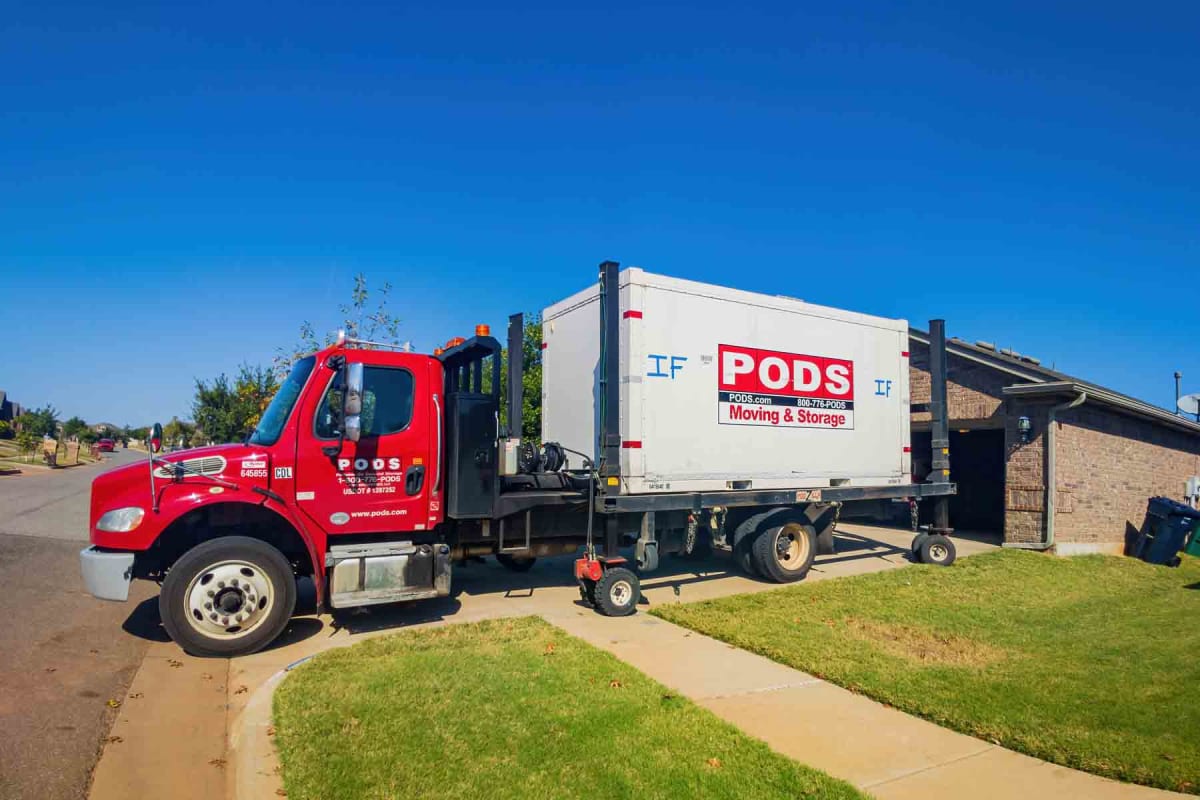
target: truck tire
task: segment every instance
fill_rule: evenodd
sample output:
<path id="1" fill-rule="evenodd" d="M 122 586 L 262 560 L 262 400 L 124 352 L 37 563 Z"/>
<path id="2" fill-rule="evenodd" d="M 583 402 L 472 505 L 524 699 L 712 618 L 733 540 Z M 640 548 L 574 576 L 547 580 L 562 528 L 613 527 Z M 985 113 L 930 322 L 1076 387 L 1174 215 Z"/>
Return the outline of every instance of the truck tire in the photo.
<path id="1" fill-rule="evenodd" d="M 816 531 L 810 525 L 791 520 L 763 531 L 755 536 L 750 551 L 751 559 L 756 569 L 763 577 L 778 583 L 788 583 L 803 579 L 811 567 L 817 551 Z"/>
<path id="2" fill-rule="evenodd" d="M 497 553 L 496 558 L 497 562 L 509 570 L 516 572 L 526 572 L 530 570 L 536 561 L 536 557 L 528 556 L 515 556 L 509 553 Z"/>
<path id="3" fill-rule="evenodd" d="M 288 624 L 296 602 L 296 579 L 290 564 L 278 549 L 258 539 L 230 536 L 206 541 L 186 552 L 170 569 L 163 583 L 159 598 L 160 615 L 165 629 L 172 639 L 191 655 L 206 657 L 230 657 L 256 652 L 274 640 Z"/>
<path id="4" fill-rule="evenodd" d="M 954 563 L 956 556 L 956 549 L 951 539 L 943 535 L 935 534 L 927 537 L 920 547 L 918 558 L 921 563 L 943 566 L 949 566 Z"/>
<path id="5" fill-rule="evenodd" d="M 634 614 L 640 598 L 640 583 L 635 573 L 625 567 L 613 567 L 606 570 L 594 587 L 593 596 L 597 609 L 606 616 L 618 617 Z"/>

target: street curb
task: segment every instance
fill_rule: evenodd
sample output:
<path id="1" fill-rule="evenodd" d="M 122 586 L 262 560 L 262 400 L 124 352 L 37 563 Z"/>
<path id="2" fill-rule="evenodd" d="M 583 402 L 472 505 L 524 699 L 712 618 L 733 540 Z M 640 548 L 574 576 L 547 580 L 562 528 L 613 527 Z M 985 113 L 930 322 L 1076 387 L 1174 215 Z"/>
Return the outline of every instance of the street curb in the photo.
<path id="1" fill-rule="evenodd" d="M 279 766 L 278 755 L 269 733 L 272 723 L 272 700 L 275 689 L 283 681 L 292 665 L 275 673 L 252 694 L 247 704 L 234 722 L 230 735 L 229 749 L 233 757 L 233 788 L 232 795 L 235 800 L 253 800 L 277 795 L 276 789 L 282 789 L 282 774 L 274 769 Z"/>
<path id="2" fill-rule="evenodd" d="M 234 800 L 258 800 L 279 795 L 277 791 L 282 789 L 282 774 L 279 756 L 272 737 L 268 732 L 273 726 L 272 716 L 274 692 L 293 669 L 325 653 L 353 646 L 372 639 L 397 634 L 406 629 L 380 630 L 361 638 L 350 638 L 332 643 L 318 651 L 291 663 L 274 673 L 251 694 L 245 706 L 229 727 L 227 752 L 232 766 L 231 786 L 227 783 L 227 794 Z M 489 615 L 476 618 L 469 615 L 461 620 L 435 620 L 415 627 L 422 628 L 471 623 L 496 617 Z"/>

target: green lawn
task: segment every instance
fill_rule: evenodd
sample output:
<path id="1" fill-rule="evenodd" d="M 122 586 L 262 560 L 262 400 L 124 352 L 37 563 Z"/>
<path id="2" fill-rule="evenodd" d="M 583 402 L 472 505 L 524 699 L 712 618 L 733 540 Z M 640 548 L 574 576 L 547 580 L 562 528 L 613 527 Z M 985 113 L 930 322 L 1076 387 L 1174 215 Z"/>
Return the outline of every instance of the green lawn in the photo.
<path id="1" fill-rule="evenodd" d="M 290 800 L 354 798 L 582 798 L 785 798 L 862 798 L 855 788 L 780 755 L 610 655 L 569 636 L 535 617 L 441 627 L 384 637 L 322 655 L 294 671 L 275 693 L 274 712 L 286 791 Z"/>
<path id="2" fill-rule="evenodd" d="M 1034 553 L 1001 551 L 964 559 L 950 568 L 919 566 L 694 604 L 660 606 L 653 614 L 761 654 L 944 725 L 1050 761 L 1123 780 L 1200 794 L 1200 560 L 1186 556 L 1178 569 L 1152 566 L 1131 559 L 1100 556 L 1058 558 Z"/>

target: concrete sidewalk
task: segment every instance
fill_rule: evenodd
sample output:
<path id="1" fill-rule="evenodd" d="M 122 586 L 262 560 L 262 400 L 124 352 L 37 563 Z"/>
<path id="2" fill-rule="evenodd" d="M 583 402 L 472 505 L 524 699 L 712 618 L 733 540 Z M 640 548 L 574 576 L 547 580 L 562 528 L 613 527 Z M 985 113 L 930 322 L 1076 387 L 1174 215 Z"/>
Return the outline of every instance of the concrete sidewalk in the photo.
<path id="1" fill-rule="evenodd" d="M 377 608 L 367 614 L 297 617 L 278 647 L 236 660 L 192 660 L 168 642 L 153 644 L 130 690 L 140 698 L 125 704 L 114 731 L 123 742 L 107 747 L 94 777 L 92 800 L 148 796 L 257 798 L 275 797 L 281 788 L 270 720 L 272 694 L 290 664 L 315 654 L 409 627 L 467 622 L 496 617 L 535 614 L 588 642 L 609 651 L 791 757 L 849 781 L 882 798 L 978 796 L 984 798 L 1147 798 L 1171 794 L 1109 781 L 1021 756 L 889 709 L 807 675 L 641 613 L 631 618 L 608 619 L 580 606 L 567 559 L 552 559 L 519 576 L 489 563 L 456 572 L 457 595 L 444 600 Z M 671 559 L 643 584 L 651 606 L 780 588 L 738 574 L 718 559 L 699 564 Z M 809 581 L 907 566 L 908 532 L 848 524 L 840 527 L 838 554 L 820 557 Z M 961 556 L 992 549 L 994 545 L 966 539 L 958 541 Z"/>
<path id="2" fill-rule="evenodd" d="M 840 778 L 883 800 L 972 797 L 978 800 L 1027 800 L 1034 798 L 1093 800 L 1182 797 L 1173 793 L 1116 782 L 1028 757 L 913 717 L 799 671 L 647 615 L 632 620 L 550 613 L 542 615 L 549 621 L 593 645 L 606 650 L 788 756 Z"/>

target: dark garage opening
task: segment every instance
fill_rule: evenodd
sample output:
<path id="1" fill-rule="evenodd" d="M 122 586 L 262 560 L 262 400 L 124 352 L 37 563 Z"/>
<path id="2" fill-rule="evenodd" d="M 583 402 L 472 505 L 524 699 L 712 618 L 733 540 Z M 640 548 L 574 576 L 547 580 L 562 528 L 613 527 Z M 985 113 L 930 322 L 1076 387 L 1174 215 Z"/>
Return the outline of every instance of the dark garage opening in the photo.
<path id="1" fill-rule="evenodd" d="M 951 480 L 957 484 L 957 494 L 950 498 L 951 527 L 957 529 L 1002 535 L 1004 522 L 1005 438 L 1003 429 L 974 429 L 965 431 L 951 430 L 950 437 Z M 915 431 L 912 435 L 914 478 L 922 481 L 928 472 L 931 461 L 931 433 Z M 932 502 L 921 503 L 921 523 L 926 524 L 932 519 Z"/>

